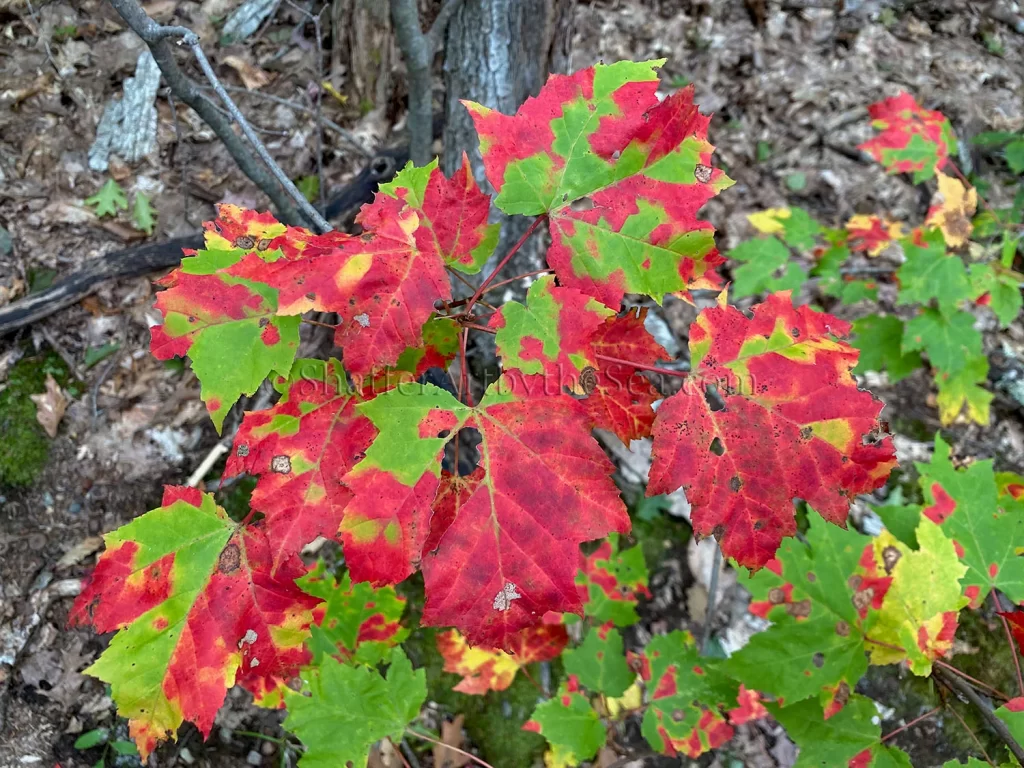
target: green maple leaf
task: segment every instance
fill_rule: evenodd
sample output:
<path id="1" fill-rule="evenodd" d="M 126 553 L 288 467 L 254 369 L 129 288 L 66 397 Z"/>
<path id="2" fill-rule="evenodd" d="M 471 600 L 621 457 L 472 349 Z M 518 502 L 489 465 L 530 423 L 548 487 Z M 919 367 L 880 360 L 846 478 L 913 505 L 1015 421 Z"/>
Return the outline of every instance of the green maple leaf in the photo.
<path id="1" fill-rule="evenodd" d="M 323 616 L 311 628 L 310 649 L 317 665 L 325 656 L 335 656 L 344 662 L 374 666 L 386 659 L 392 648 L 402 642 L 410 633 L 400 622 L 406 603 L 390 585 L 376 589 L 366 582 L 353 584 L 350 573 L 346 572 L 339 583 L 327 570 L 321 561 L 317 567 L 296 582 L 304 591 L 325 601 L 322 607 Z"/>
<path id="2" fill-rule="evenodd" d="M 838 709 L 867 669 L 864 636 L 871 628 L 874 618 L 872 613 L 862 619 L 857 606 L 859 597 L 854 587 L 859 560 L 870 539 L 850 530 L 842 529 L 811 515 L 811 525 L 806 536 L 808 543 L 786 538 L 776 557 L 776 562 L 754 574 L 748 585 L 752 595 L 751 611 L 773 622 L 769 629 L 753 636 L 748 644 L 725 663 L 725 671 L 753 688 L 773 694 L 788 705 L 813 696 L 819 700 L 818 709 Z"/>
<path id="3" fill-rule="evenodd" d="M 1016 174 L 1024 174 L 1024 139 L 1019 138 L 1005 146 L 1004 155 L 1006 160 L 1012 172 Z"/>
<path id="4" fill-rule="evenodd" d="M 335 768 L 346 765 L 365 768 L 370 747 L 375 742 L 387 737 L 398 742 L 409 723 L 417 717 L 427 695 L 425 670 L 414 670 L 402 649 L 394 649 L 385 678 L 377 670 L 362 666 L 347 666 L 331 657 L 325 657 L 319 667 L 307 670 L 303 693 L 288 691 L 286 695 L 288 714 L 283 727 L 297 736 L 307 748 L 299 763 L 302 768 Z"/>
<path id="5" fill-rule="evenodd" d="M 995 263 L 972 264 L 969 275 L 972 289 L 972 298 L 977 301 L 981 296 L 987 295 L 987 304 L 999 320 L 1001 327 L 1006 327 L 1018 316 L 1024 303 L 1020 288 L 1022 276 Z"/>
<path id="6" fill-rule="evenodd" d="M 743 263 L 732 271 L 734 281 L 732 287 L 734 297 L 748 296 L 764 292 L 773 292 L 781 290 L 798 290 L 807 279 L 807 272 L 799 264 L 792 261 L 789 249 L 777 238 L 770 236 L 745 241 L 729 252 L 728 257 Z"/>
<path id="7" fill-rule="evenodd" d="M 579 693 L 574 681 L 570 679 L 569 683 L 561 685 L 556 696 L 539 704 L 522 729 L 542 734 L 553 749 L 545 762 L 549 765 L 566 766 L 577 765 L 582 761 L 592 759 L 605 743 L 607 732 L 600 718 L 583 695 Z"/>
<path id="8" fill-rule="evenodd" d="M 868 573 L 879 579 L 891 578 L 876 620 L 871 628 L 869 647 L 872 664 L 896 663 L 906 658 L 913 673 L 922 676 L 930 675 L 932 659 L 945 654 L 951 649 L 959 611 L 970 601 L 963 596 L 960 579 L 968 570 L 959 560 L 954 544 L 931 519 L 922 518 L 916 530 L 918 550 L 912 550 L 887 531 L 883 531 L 872 543 L 875 567 Z"/>
<path id="9" fill-rule="evenodd" d="M 779 220 L 783 227 L 781 235 L 784 241 L 791 246 L 806 251 L 812 250 L 816 244 L 816 238 L 822 231 L 821 225 L 811 217 L 807 211 L 793 205 L 789 209 L 789 215 Z"/>
<path id="10" fill-rule="evenodd" d="M 872 700 L 860 695 L 853 695 L 842 711 L 826 719 L 813 701 L 806 701 L 789 706 L 768 705 L 769 712 L 785 727 L 787 733 L 800 749 L 794 768 L 810 768 L 837 767 L 852 764 L 866 768 L 913 768 L 909 756 L 900 750 L 882 745 L 880 728 L 875 722 L 878 718 L 878 712 Z M 853 758 L 861 758 L 854 764 Z"/>
<path id="11" fill-rule="evenodd" d="M 853 328 L 855 336 L 851 344 L 860 350 L 860 356 L 854 372 L 861 375 L 867 371 L 886 371 L 891 382 L 895 383 L 905 378 L 924 364 L 918 352 L 904 353 L 901 346 L 904 333 L 904 322 L 898 317 L 891 315 L 870 315 L 854 321 Z"/>
<path id="12" fill-rule="evenodd" d="M 651 595 L 647 589 L 648 573 L 641 546 L 621 549 L 621 537 L 613 533 L 593 553 L 586 557 L 583 565 L 576 578 L 576 584 L 586 589 L 588 598 L 584 606 L 584 614 L 600 625 L 610 622 L 619 627 L 630 626 L 640 620 L 636 610 L 637 594 Z"/>
<path id="13" fill-rule="evenodd" d="M 1019 743 L 1024 743 L 1024 696 L 1012 699 L 1002 706 L 995 710 L 995 715 L 1005 722 L 1013 738 Z"/>
<path id="14" fill-rule="evenodd" d="M 563 658 L 566 672 L 571 675 L 576 675 L 580 683 L 590 691 L 603 693 L 612 697 L 620 697 L 634 681 L 635 675 L 630 669 L 625 660 L 623 640 L 617 629 L 606 626 L 591 628 L 581 645 L 564 653 Z"/>
<path id="15" fill-rule="evenodd" d="M 980 605 L 992 589 L 999 589 L 1016 604 L 1024 600 L 1024 558 L 1017 556 L 1016 549 L 1024 538 L 1024 503 L 1010 495 L 1001 496 L 991 460 L 973 462 L 965 468 L 956 469 L 950 459 L 950 447 L 940 436 L 936 436 L 935 449 L 931 462 L 915 464 L 920 476 L 919 481 L 927 503 L 924 513 L 930 520 L 939 523 L 943 532 L 963 551 L 959 559 L 968 568 L 961 582 L 965 593 L 974 605 Z"/>
<path id="16" fill-rule="evenodd" d="M 98 192 L 84 201 L 86 205 L 94 207 L 95 214 L 99 217 L 116 216 L 118 211 L 128 209 L 128 200 L 122 188 L 114 179 L 108 179 Z"/>
<path id="17" fill-rule="evenodd" d="M 986 383 L 989 366 L 987 357 L 980 355 L 966 359 L 963 369 L 953 374 L 939 373 L 935 376 L 938 387 L 937 404 L 943 425 L 952 423 L 966 406 L 968 418 L 984 426 L 988 425 L 990 417 L 989 407 L 994 395 L 980 385 Z"/>
<path id="18" fill-rule="evenodd" d="M 942 372 L 952 374 L 964 368 L 967 360 L 982 355 L 981 335 L 974 327 L 974 316 L 966 312 L 957 312 L 949 316 L 943 315 L 939 310 L 927 308 L 906 324 L 903 335 L 902 352 L 925 351 L 932 366 Z"/>
<path id="19" fill-rule="evenodd" d="M 901 242 L 907 259 L 897 272 L 900 285 L 897 303 L 901 305 L 916 303 L 926 305 L 934 299 L 943 315 L 948 315 L 957 311 L 957 306 L 960 301 L 970 298 L 972 291 L 963 262 L 958 256 L 947 252 L 944 237 L 940 229 L 932 229 L 917 233 Z"/>
<path id="20" fill-rule="evenodd" d="M 882 163 L 888 167 L 893 167 L 905 164 L 914 167 L 913 174 L 913 183 L 919 184 L 933 177 L 939 162 L 939 153 L 936 145 L 931 143 L 919 134 L 914 134 L 904 148 L 884 150 L 882 154 Z"/>
<path id="21" fill-rule="evenodd" d="M 150 203 L 148 196 L 142 192 L 136 192 L 133 203 L 132 218 L 132 223 L 135 228 L 145 232 L 150 235 L 152 234 L 155 226 L 155 212 Z"/>

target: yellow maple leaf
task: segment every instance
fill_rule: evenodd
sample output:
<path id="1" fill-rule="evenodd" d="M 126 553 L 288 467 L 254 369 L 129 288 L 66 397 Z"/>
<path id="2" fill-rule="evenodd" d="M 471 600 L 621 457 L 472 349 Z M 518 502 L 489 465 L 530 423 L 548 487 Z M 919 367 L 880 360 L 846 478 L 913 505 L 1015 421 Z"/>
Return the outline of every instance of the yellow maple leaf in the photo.
<path id="1" fill-rule="evenodd" d="M 963 246 L 969 238 L 972 230 L 971 218 L 977 210 L 977 191 L 973 187 L 968 189 L 957 179 L 937 171 L 938 188 L 932 199 L 926 223 L 940 228 L 948 245 L 953 248 Z"/>
<path id="2" fill-rule="evenodd" d="M 751 214 L 747 216 L 749 222 L 760 232 L 764 234 L 772 234 L 785 231 L 783 221 L 791 216 L 791 212 L 789 208 L 774 208 Z"/>

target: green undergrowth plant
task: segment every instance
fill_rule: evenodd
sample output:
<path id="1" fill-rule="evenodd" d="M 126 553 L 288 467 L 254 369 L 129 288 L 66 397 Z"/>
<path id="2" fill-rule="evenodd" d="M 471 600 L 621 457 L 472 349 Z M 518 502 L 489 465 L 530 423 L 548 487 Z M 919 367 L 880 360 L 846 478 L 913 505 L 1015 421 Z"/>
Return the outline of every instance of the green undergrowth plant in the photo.
<path id="1" fill-rule="evenodd" d="M 760 236 L 740 244 L 728 254 L 734 261 L 734 296 L 748 296 L 776 290 L 798 290 L 812 279 L 823 297 L 849 305 L 865 302 L 877 308 L 879 283 L 896 283 L 896 299 L 889 311 L 866 314 L 855 322 L 853 345 L 862 351 L 856 372 L 885 371 L 894 384 L 922 367 L 931 368 L 937 389 L 936 402 L 942 424 L 947 425 L 962 415 L 981 425 L 989 424 L 992 393 L 987 383 L 989 365 L 974 315 L 984 306 L 1000 328 L 1005 328 L 1020 315 L 1022 274 L 1014 269 L 1021 246 L 1024 186 L 1008 209 L 994 210 L 985 203 L 952 161 L 957 144 L 948 120 L 939 112 L 922 109 L 909 95 L 903 94 L 871 106 L 870 111 L 880 135 L 861 146 L 892 173 L 908 173 L 915 184 L 935 183 L 932 202 L 924 221 L 912 226 L 877 215 L 855 215 L 839 228 L 824 227 L 806 211 L 797 207 L 768 210 L 749 216 Z M 1006 145 L 1005 158 L 1015 174 L 1020 138 L 1012 134 L 981 134 L 979 143 L 990 148 Z"/>
<path id="2" fill-rule="evenodd" d="M 267 410 L 244 413 L 224 474 L 257 477 L 247 511 L 233 518 L 201 489 L 167 486 L 162 505 L 105 536 L 106 549 L 72 610 L 70 622 L 117 634 L 88 672 L 106 682 L 144 759 L 187 720 L 208 736 L 229 687 L 240 684 L 260 706 L 287 709 L 283 726 L 302 742 L 302 767 L 365 766 L 373 744 L 429 743 L 425 654 L 396 584 L 422 578 L 424 604 L 414 607 L 462 697 L 507 691 L 521 674 L 536 683 L 536 698 L 519 726 L 544 738 L 551 767 L 616 756 L 620 724 L 635 717 L 653 750 L 691 756 L 724 746 L 737 727 L 770 715 L 788 727 L 806 765 L 909 765 L 881 736 L 872 703 L 852 690 L 869 663 L 901 665 L 927 676 L 950 651 L 959 611 L 996 588 L 1018 601 L 1016 551 L 1023 519 L 1013 490 L 995 493 L 989 507 L 958 508 L 960 473 L 936 481 L 956 500 L 952 512 L 934 489 L 906 541 L 889 532 L 872 540 L 844 528 L 851 501 L 883 486 L 896 463 L 892 441 L 878 420 L 881 403 L 856 385 L 849 324 L 775 292 L 747 313 L 730 306 L 715 269 L 724 262 L 698 209 L 732 183 L 712 162 L 712 147 L 691 86 L 659 100 L 658 62 L 619 62 L 553 78 L 512 117 L 469 103 L 496 206 L 508 214 L 534 217 L 526 234 L 484 279 L 471 283 L 495 250 L 498 233 L 467 163 L 449 180 L 432 164 L 404 169 L 358 215 L 362 234 L 315 234 L 227 204 L 207 227 L 205 245 L 162 280 L 151 350 L 160 360 L 188 356 L 217 430 L 234 404 L 269 380 L 281 397 Z M 649 586 L 643 545 L 629 546 L 630 517 L 594 428 L 628 441 L 652 439 L 649 497 L 686 489 L 695 536 L 716 536 L 726 557 L 753 576 L 754 608 L 774 625 L 729 660 L 703 656 L 690 634 L 674 630 L 640 646 L 633 631 Z M 689 372 L 658 366 L 668 356 L 646 329 L 644 312 L 624 308 L 626 294 L 691 299 L 694 289 L 719 292 L 689 328 Z M 493 334 L 502 374 L 481 393 L 470 379 L 466 350 L 470 333 Z M 542 273 L 496 279 L 523 242 L 545 222 L 551 239 Z M 339 359 L 296 359 L 300 326 L 331 318 Z M 308 566 L 299 553 L 320 536 L 340 542 L 345 567 Z M 525 303 L 486 304 L 488 291 L 532 277 Z M 469 474 L 459 473 L 460 430 L 476 430 L 479 460 Z M 982 542 L 967 540 L 975 515 L 1000 528 Z M 648 373 L 683 378 L 681 389 L 664 397 Z M 794 498 L 806 504 L 809 529 L 798 540 Z M 422 382 L 432 368 L 451 372 L 450 388 Z M 451 295 L 450 275 L 476 287 L 465 300 Z M 974 574 L 996 546 L 998 570 Z"/>

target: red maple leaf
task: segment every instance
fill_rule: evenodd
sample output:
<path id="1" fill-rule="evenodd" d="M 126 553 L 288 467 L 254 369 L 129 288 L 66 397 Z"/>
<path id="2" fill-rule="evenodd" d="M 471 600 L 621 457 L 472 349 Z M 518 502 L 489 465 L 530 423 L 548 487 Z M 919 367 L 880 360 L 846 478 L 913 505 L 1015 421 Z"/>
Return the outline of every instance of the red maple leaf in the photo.
<path id="1" fill-rule="evenodd" d="M 877 418 L 882 406 L 870 393 L 859 390 L 850 372 L 856 363 L 858 352 L 840 339 L 849 332 L 849 323 L 805 307 L 793 308 L 788 291 L 772 295 L 747 318 L 740 310 L 723 304 L 703 311 L 690 329 L 692 375 L 685 388 L 662 403 L 655 420 L 653 458 L 648 495 L 663 494 L 684 486 L 693 508 L 692 522 L 698 536 L 716 535 L 725 555 L 750 568 L 761 568 L 773 558 L 783 538 L 796 534 L 793 498 L 803 498 L 828 521 L 844 526 L 850 502 L 856 494 L 868 492 L 883 485 L 896 462 L 891 438 L 873 439 L 882 430 Z"/>

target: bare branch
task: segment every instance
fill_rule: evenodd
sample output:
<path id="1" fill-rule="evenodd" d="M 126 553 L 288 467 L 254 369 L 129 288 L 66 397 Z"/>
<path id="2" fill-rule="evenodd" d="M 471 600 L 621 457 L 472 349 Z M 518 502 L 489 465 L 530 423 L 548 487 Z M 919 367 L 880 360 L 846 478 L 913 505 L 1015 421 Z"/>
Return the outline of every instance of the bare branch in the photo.
<path id="1" fill-rule="evenodd" d="M 221 84 L 199 44 L 198 36 L 186 27 L 161 25 L 152 20 L 135 0 L 109 0 L 112 6 L 132 29 L 147 43 L 170 88 L 184 102 L 193 108 L 223 142 L 241 170 L 271 198 L 283 219 L 298 223 L 304 219 L 320 232 L 331 230 L 330 226 L 305 198 L 276 163 Z M 216 110 L 215 105 L 198 90 L 179 69 L 169 42 L 169 38 L 180 38 L 191 50 L 204 74 L 228 111 L 267 168 L 259 167 L 232 128 L 231 121 Z"/>
<path id="2" fill-rule="evenodd" d="M 463 0 L 445 0 L 439 12 L 426 36 L 430 54 L 432 56 L 437 52 L 440 47 L 442 37 L 444 35 L 451 17 L 461 4 Z"/>
<path id="3" fill-rule="evenodd" d="M 998 736 L 1017 759 L 1024 764 L 1024 750 L 1011 733 L 1007 725 L 995 713 L 990 705 L 980 696 L 976 690 L 958 677 L 950 674 L 942 668 L 935 668 L 932 674 L 948 687 L 972 704 L 988 725 Z"/>

